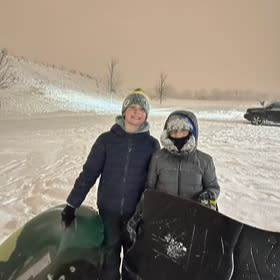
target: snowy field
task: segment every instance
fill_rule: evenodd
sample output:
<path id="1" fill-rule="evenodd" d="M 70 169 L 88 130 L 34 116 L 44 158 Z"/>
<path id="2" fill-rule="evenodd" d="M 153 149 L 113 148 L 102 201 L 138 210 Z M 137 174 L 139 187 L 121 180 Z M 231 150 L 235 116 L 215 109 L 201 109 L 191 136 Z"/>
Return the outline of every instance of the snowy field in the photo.
<path id="1" fill-rule="evenodd" d="M 49 91 L 48 102 L 44 101 L 44 112 L 39 110 L 32 114 L 27 111 L 43 105 L 40 95 L 21 99 L 17 97 L 16 102 L 6 99 L 11 106 L 2 107 L 0 111 L 0 229 L 0 241 L 5 239 L 8 235 L 27 221 L 44 210 L 64 202 L 78 175 L 92 145 L 99 134 L 107 130 L 112 126 L 115 116 L 120 110 L 121 102 L 111 102 L 101 99 L 87 99 L 74 93 L 70 101 L 65 99 L 65 95 L 59 97 L 59 93 L 52 96 Z M 151 127 L 151 132 L 154 136 L 159 138 L 165 119 L 170 111 L 177 109 L 186 109 L 191 110 L 197 114 L 199 122 L 199 148 L 204 151 L 210 153 L 214 159 L 219 182 L 221 187 L 221 194 L 218 201 L 220 212 L 241 221 L 269 230 L 280 231 L 280 152 L 279 148 L 280 140 L 280 126 L 252 126 L 242 118 L 246 107 L 257 105 L 251 103 L 225 102 L 221 103 L 201 101 L 171 100 L 165 102 L 161 107 L 154 105 L 149 119 Z M 95 206 L 96 187 L 94 188 L 84 203 Z M 65 105 L 61 110 L 53 110 L 53 105 L 54 98 L 56 103 Z M 72 96 L 69 92 L 66 96 Z"/>

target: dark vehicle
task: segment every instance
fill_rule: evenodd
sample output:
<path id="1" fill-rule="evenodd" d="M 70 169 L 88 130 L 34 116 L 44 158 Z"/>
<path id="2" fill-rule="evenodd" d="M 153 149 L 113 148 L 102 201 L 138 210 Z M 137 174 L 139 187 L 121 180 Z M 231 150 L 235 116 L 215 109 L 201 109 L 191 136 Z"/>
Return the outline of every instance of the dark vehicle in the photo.
<path id="1" fill-rule="evenodd" d="M 271 122 L 280 123 L 280 101 L 278 102 L 274 102 L 264 107 L 254 108 L 248 108 L 245 114 L 244 113 L 244 118 L 248 120 L 254 125 L 260 125 L 266 122 Z"/>

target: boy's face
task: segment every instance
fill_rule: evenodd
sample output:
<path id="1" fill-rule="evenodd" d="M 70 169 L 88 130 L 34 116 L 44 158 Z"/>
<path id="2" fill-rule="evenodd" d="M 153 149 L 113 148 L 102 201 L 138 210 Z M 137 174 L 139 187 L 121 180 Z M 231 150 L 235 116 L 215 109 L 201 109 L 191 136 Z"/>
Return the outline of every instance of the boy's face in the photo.
<path id="1" fill-rule="evenodd" d="M 185 130 L 174 130 L 176 131 L 171 131 L 170 134 L 171 137 L 174 138 L 183 138 L 188 136 L 189 135 L 189 131 Z"/>
<path id="2" fill-rule="evenodd" d="M 146 118 L 146 114 L 144 110 L 140 105 L 136 104 L 131 104 L 126 110 L 124 114 L 124 118 L 126 123 L 130 125 L 139 127 L 140 126 L 145 122 Z"/>

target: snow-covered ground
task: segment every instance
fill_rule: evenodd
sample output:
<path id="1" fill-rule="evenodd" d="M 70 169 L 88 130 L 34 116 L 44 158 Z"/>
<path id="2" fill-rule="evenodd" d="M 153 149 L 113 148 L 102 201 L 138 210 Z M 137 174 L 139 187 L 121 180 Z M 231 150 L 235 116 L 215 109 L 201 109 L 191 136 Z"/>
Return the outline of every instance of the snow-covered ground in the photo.
<path id="1" fill-rule="evenodd" d="M 99 134 L 109 129 L 114 121 L 115 115 L 120 112 L 121 100 L 111 100 L 94 93 L 86 94 L 78 89 L 63 89 L 53 84 L 37 92 L 13 90 L 0 90 L 1 105 L 0 114 L 0 202 L 0 241 L 31 218 L 46 209 L 64 202 L 73 185 L 74 181 L 78 175 L 92 145 Z M 279 191 L 280 175 L 280 127 L 275 125 L 267 126 L 252 126 L 242 118 L 246 107 L 258 105 L 252 103 L 174 100 L 168 100 L 160 107 L 154 102 L 149 120 L 152 134 L 159 138 L 165 120 L 169 112 L 176 109 L 185 109 L 194 111 L 198 115 L 200 129 L 199 136 L 199 148 L 213 156 L 221 189 L 221 193 L 218 203 L 221 212 L 238 220 L 269 230 L 280 231 L 280 195 Z M 95 206 L 96 188 L 93 188 L 85 203 Z"/>

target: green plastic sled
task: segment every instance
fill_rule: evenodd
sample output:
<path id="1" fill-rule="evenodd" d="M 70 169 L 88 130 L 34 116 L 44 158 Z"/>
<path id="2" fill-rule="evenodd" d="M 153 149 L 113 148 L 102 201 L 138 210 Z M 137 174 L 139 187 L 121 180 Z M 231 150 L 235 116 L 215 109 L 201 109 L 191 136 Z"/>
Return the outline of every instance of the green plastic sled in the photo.
<path id="1" fill-rule="evenodd" d="M 81 206 L 76 212 L 76 219 L 66 230 L 61 223 L 61 212 L 66 205 L 62 205 L 50 209 L 38 215 L 28 222 L 20 229 L 15 232 L 0 245 L 0 280 L 60 280 L 77 279 L 81 280 L 98 279 L 98 273 L 103 262 L 105 252 L 104 239 L 104 226 L 100 217 L 96 211 L 86 206 Z"/>

